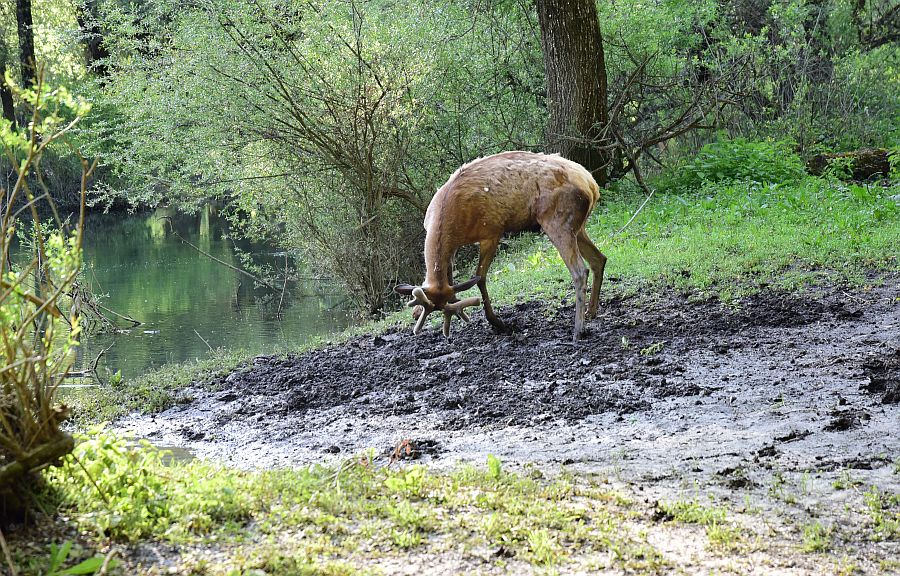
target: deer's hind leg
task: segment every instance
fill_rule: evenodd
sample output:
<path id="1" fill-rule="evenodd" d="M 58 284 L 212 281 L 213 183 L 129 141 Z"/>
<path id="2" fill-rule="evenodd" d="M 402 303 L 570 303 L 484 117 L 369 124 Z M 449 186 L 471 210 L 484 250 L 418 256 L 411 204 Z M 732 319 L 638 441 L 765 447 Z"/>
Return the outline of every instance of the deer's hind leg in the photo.
<path id="1" fill-rule="evenodd" d="M 573 186 L 556 190 L 552 200 L 538 216 L 538 222 L 559 252 L 572 277 L 575 290 L 575 322 L 573 338 L 577 340 L 584 334 L 585 298 L 588 272 L 579 250 L 578 233 L 582 230 L 592 204 L 581 190 Z"/>
<path id="2" fill-rule="evenodd" d="M 599 300 L 599 296 L 603 281 L 605 265 L 607 258 L 593 243 L 582 227 L 577 236 L 578 249 L 582 256 L 586 259 L 593 274 L 593 280 L 590 299 L 586 316 L 588 320 L 592 319 L 596 316 Z"/>

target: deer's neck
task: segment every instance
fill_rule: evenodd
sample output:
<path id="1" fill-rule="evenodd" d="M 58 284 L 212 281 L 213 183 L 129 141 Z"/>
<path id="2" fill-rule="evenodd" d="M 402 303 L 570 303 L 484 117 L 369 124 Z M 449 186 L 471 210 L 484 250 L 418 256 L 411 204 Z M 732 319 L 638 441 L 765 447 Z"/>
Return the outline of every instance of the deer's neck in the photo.
<path id="1" fill-rule="evenodd" d="M 453 280 L 449 277 L 449 273 L 453 256 L 457 248 L 445 235 L 429 231 L 426 236 L 425 247 L 425 259 L 426 269 L 425 286 L 436 289 L 448 287 Z"/>

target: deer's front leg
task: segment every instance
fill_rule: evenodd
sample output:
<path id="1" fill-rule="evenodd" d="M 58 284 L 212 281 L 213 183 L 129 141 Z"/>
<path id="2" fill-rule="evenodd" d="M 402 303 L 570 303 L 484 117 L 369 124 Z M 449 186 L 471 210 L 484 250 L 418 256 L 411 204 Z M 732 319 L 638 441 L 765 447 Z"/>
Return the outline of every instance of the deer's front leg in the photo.
<path id="1" fill-rule="evenodd" d="M 486 318 L 493 327 L 496 332 L 505 332 L 507 328 L 504 322 L 494 313 L 486 287 L 488 270 L 496 254 L 499 243 L 499 239 L 494 239 L 479 242 L 479 261 L 477 273 L 480 278 L 478 285 L 482 298 L 482 302 Z"/>

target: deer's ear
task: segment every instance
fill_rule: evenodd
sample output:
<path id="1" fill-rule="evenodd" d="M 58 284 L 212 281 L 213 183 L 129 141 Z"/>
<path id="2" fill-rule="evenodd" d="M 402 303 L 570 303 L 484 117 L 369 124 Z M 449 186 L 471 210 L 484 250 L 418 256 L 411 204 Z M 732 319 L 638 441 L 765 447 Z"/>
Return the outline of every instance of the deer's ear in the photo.
<path id="1" fill-rule="evenodd" d="M 404 295 L 411 295 L 413 290 L 417 287 L 410 285 L 406 284 L 403 284 L 395 286 L 394 291 L 399 294 Z"/>
<path id="2" fill-rule="evenodd" d="M 477 284 L 481 280 L 481 276 L 474 276 L 474 277 L 465 282 L 460 283 L 453 286 L 454 293 L 458 293 L 469 289 Z"/>

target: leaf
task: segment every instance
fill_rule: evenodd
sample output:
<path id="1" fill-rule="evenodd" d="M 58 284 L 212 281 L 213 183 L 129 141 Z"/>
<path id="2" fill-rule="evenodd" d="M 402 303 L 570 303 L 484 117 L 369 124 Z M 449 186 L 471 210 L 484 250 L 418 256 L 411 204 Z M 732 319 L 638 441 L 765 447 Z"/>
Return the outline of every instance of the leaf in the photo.
<path id="1" fill-rule="evenodd" d="M 392 477 L 385 480 L 385 485 L 390 489 L 396 491 L 402 491 L 406 489 L 406 482 L 403 478 Z"/>
<path id="2" fill-rule="evenodd" d="M 60 576 L 69 576 L 91 574 L 95 574 L 102 567 L 104 560 L 104 556 L 94 556 L 76 565 L 57 573 Z M 115 566 L 111 561 L 109 567 Z"/>
<path id="3" fill-rule="evenodd" d="M 499 480 L 501 476 L 501 464 L 500 459 L 490 453 L 487 458 L 488 473 L 489 477 L 495 480 Z"/>
<path id="4" fill-rule="evenodd" d="M 59 567 L 64 563 L 72 546 L 71 541 L 66 541 L 60 548 L 55 544 L 51 544 L 50 549 L 50 565 L 48 571 L 49 574 L 54 574 Z"/>

